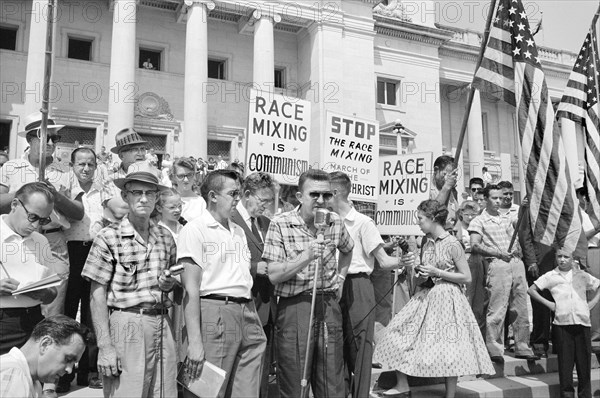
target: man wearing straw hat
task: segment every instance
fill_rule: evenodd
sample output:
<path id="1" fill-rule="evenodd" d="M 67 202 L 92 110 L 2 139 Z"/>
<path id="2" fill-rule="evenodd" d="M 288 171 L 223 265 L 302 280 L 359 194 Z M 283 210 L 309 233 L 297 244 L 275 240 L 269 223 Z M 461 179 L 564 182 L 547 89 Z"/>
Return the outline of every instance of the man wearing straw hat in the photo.
<path id="1" fill-rule="evenodd" d="M 52 222 L 41 227 L 41 232 L 49 241 L 53 257 L 52 271 L 68 278 L 69 270 L 68 253 L 63 229 L 69 228 L 71 223 L 66 219 L 80 220 L 85 216 L 82 201 L 75 199 L 82 190 L 77 184 L 73 185 L 68 173 L 64 172 L 53 164 L 53 153 L 56 145 L 60 140 L 59 130 L 65 126 L 54 123 L 53 119 L 48 119 L 47 132 L 46 160 L 45 179 L 55 198 L 54 210 L 51 215 Z M 15 196 L 15 192 L 25 184 L 39 181 L 40 153 L 41 148 L 40 133 L 42 115 L 39 111 L 28 116 L 25 120 L 25 129 L 17 134 L 26 138 L 29 145 L 29 151 L 25 153 L 23 158 L 10 160 L 0 170 L 0 208 L 4 214 L 10 211 L 10 206 Z M 58 294 L 55 300 L 45 308 L 45 315 L 62 314 L 67 284 L 63 283 L 58 289 Z"/>
<path id="2" fill-rule="evenodd" d="M 144 163 L 123 178 L 114 179 L 114 185 L 121 190 L 121 198 L 129 205 L 129 214 L 120 223 L 109 226 L 100 231 L 94 240 L 81 276 L 91 281 L 91 298 L 90 307 L 99 349 L 98 358 L 98 372 L 103 375 L 104 397 L 147 397 L 160 396 L 169 397 L 176 397 L 176 355 L 175 344 L 167 311 L 172 304 L 167 295 L 173 288 L 175 281 L 168 269 L 176 261 L 176 249 L 174 239 L 168 230 L 152 222 L 150 218 L 160 191 L 167 188 L 159 184 L 158 171 Z"/>

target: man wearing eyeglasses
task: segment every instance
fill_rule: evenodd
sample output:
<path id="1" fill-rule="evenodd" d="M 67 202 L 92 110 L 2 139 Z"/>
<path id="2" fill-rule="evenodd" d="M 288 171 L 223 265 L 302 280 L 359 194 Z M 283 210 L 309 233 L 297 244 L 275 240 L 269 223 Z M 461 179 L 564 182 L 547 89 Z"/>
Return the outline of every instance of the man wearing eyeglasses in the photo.
<path id="1" fill-rule="evenodd" d="M 234 170 L 215 170 L 206 176 L 201 187 L 201 194 L 207 204 L 207 210 L 184 226 L 178 237 L 178 262 L 186 268 L 181 278 L 187 294 L 183 302 L 188 339 L 187 369 L 193 379 L 199 376 L 206 360 L 226 371 L 226 379 L 217 397 L 259 397 L 261 371 L 266 342 L 266 338 L 252 298 L 251 257 L 244 230 L 230 220 L 240 198 L 240 177 Z"/>
<path id="2" fill-rule="evenodd" d="M 301 206 L 272 220 L 265 241 L 263 256 L 268 265 L 267 269 L 270 280 L 275 286 L 275 294 L 280 297 L 277 306 L 276 337 L 279 388 L 281 398 L 298 397 L 300 392 L 306 353 L 307 335 L 314 332 L 315 337 L 311 344 L 309 356 L 312 360 L 309 365 L 310 373 L 306 376 L 315 397 L 339 397 L 345 391 L 343 348 L 342 317 L 339 301 L 343 285 L 339 282 L 345 277 L 352 258 L 354 243 L 340 216 L 331 212 L 331 224 L 323 231 L 318 231 L 315 226 L 315 215 L 318 209 L 326 209 L 333 196 L 328 172 L 311 168 L 299 177 L 297 197 Z M 316 279 L 318 291 L 313 331 L 308 330 L 313 285 Z M 318 260 L 322 264 L 318 275 L 314 275 Z M 324 236 L 324 242 L 317 238 L 321 232 Z"/>
<path id="3" fill-rule="evenodd" d="M 0 216 L 0 232 L 1 242 L 0 259 L 1 263 L 0 272 L 0 355 L 7 353 L 13 347 L 20 347 L 27 341 L 35 325 L 43 319 L 40 304 L 49 304 L 57 294 L 57 288 L 49 288 L 12 296 L 12 292 L 18 288 L 40 280 L 52 273 L 52 256 L 47 239 L 37 231 L 40 226 L 50 222 L 49 218 L 54 206 L 54 195 L 45 183 L 33 182 L 22 186 L 15 194 L 11 202 L 11 210 L 9 214 Z"/>
<path id="4" fill-rule="evenodd" d="M 263 361 L 260 397 L 268 397 L 268 378 L 271 359 L 270 351 L 272 339 L 272 330 L 276 308 L 276 304 L 273 292 L 273 286 L 270 282 L 267 273 L 266 262 L 261 259 L 264 248 L 264 240 L 270 224 L 270 219 L 262 215 L 266 208 L 273 205 L 274 199 L 274 182 L 269 174 L 261 172 L 256 172 L 247 176 L 243 183 L 241 198 L 233 212 L 232 221 L 244 229 L 247 243 L 251 253 L 251 273 L 254 280 L 252 291 L 255 305 L 267 338 L 267 348 Z"/>
<path id="5" fill-rule="evenodd" d="M 176 249 L 174 239 L 168 230 L 150 220 L 159 192 L 167 188 L 159 184 L 158 171 L 147 165 L 129 173 L 125 178 L 114 180 L 115 185 L 121 190 L 121 197 L 129 205 L 129 214 L 119 223 L 113 224 L 103 229 L 96 235 L 82 272 L 82 277 L 91 282 L 90 307 L 98 345 L 98 372 L 103 375 L 104 397 L 176 397 L 176 351 L 168 310 L 172 306 L 167 294 L 173 289 L 175 281 L 168 269 L 176 262 Z"/>

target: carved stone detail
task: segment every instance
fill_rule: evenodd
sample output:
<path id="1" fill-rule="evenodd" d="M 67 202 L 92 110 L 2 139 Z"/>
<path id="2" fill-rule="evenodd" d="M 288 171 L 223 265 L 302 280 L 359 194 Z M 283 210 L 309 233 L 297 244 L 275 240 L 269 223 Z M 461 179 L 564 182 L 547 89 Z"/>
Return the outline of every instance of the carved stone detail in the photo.
<path id="1" fill-rule="evenodd" d="M 412 22 L 412 18 L 406 14 L 406 9 L 402 4 L 402 0 L 390 0 L 387 6 L 382 3 L 380 3 L 373 9 L 373 13 L 383 16 L 391 18 L 396 18 L 402 21 L 408 22 Z"/>
<path id="2" fill-rule="evenodd" d="M 172 121 L 174 117 L 170 109 L 168 102 L 162 97 L 152 92 L 146 92 L 141 94 L 136 98 L 135 111 L 135 117 Z"/>

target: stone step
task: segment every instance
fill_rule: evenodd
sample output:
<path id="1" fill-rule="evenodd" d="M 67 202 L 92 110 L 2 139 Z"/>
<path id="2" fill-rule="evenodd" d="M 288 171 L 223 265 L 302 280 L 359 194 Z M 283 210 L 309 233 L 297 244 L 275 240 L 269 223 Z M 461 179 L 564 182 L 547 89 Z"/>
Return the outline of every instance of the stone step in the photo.
<path id="1" fill-rule="evenodd" d="M 464 376 L 459 377 L 459 382 L 471 381 L 485 379 L 493 379 L 505 377 L 527 376 L 548 373 L 553 373 L 558 372 L 558 359 L 556 355 L 550 354 L 548 358 L 541 358 L 540 360 L 529 362 L 523 359 L 518 359 L 511 355 L 504 355 L 505 363 L 502 365 L 494 364 L 496 374 L 490 376 L 486 375 L 482 378 L 478 378 L 474 375 Z M 409 386 L 422 386 L 436 384 L 444 384 L 444 378 L 426 378 L 414 377 L 408 376 Z M 381 373 L 388 371 L 390 369 L 373 369 L 372 374 L 372 384 L 374 384 Z M 596 355 L 592 355 L 592 369 L 600 368 L 600 364 Z"/>
<path id="2" fill-rule="evenodd" d="M 460 381 L 457 386 L 456 398 L 476 398 L 533 397 L 560 397 L 558 372 L 552 372 L 526 376 L 514 376 L 491 379 L 480 379 L 469 381 Z M 411 387 L 412 398 L 444 397 L 445 387 L 442 383 L 424 386 Z M 594 371 L 592 374 L 592 396 L 596 397 L 600 395 L 600 372 Z M 380 391 L 373 391 L 370 398 L 382 398 L 383 396 Z M 575 372 L 573 380 L 577 380 Z"/>

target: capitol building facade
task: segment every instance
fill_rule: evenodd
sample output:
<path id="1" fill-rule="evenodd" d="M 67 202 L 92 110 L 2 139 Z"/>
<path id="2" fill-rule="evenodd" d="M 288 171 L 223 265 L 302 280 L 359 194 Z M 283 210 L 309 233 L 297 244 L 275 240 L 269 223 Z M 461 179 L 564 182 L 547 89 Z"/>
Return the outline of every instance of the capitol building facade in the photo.
<path id="1" fill-rule="evenodd" d="M 56 123 L 65 124 L 56 157 L 68 162 L 68 154 L 79 145 L 112 148 L 117 131 L 131 125 L 145 137 L 158 155 L 214 157 L 244 161 L 247 138 L 250 93 L 252 89 L 284 95 L 292 102 L 298 98 L 311 101 L 310 162 L 321 162 L 322 133 L 327 111 L 379 122 L 380 155 L 413 152 L 454 155 L 482 33 L 456 27 L 448 19 L 440 18 L 439 2 L 428 1 L 326 0 L 297 1 L 109 0 L 85 1 L 58 0 L 54 28 L 53 67 L 49 114 Z M 0 44 L 2 99 L 0 106 L 0 145 L 13 158 L 21 155 L 28 144 L 18 134 L 27 115 L 41 108 L 48 11 L 48 0 L 2 1 Z M 484 93 L 476 93 L 463 150 L 464 179 L 480 175 L 482 166 L 487 166 L 495 178 L 512 180 L 519 192 L 518 147 L 514 109 Z M 577 54 L 567 51 L 538 46 L 553 102 L 559 102 Z"/>

